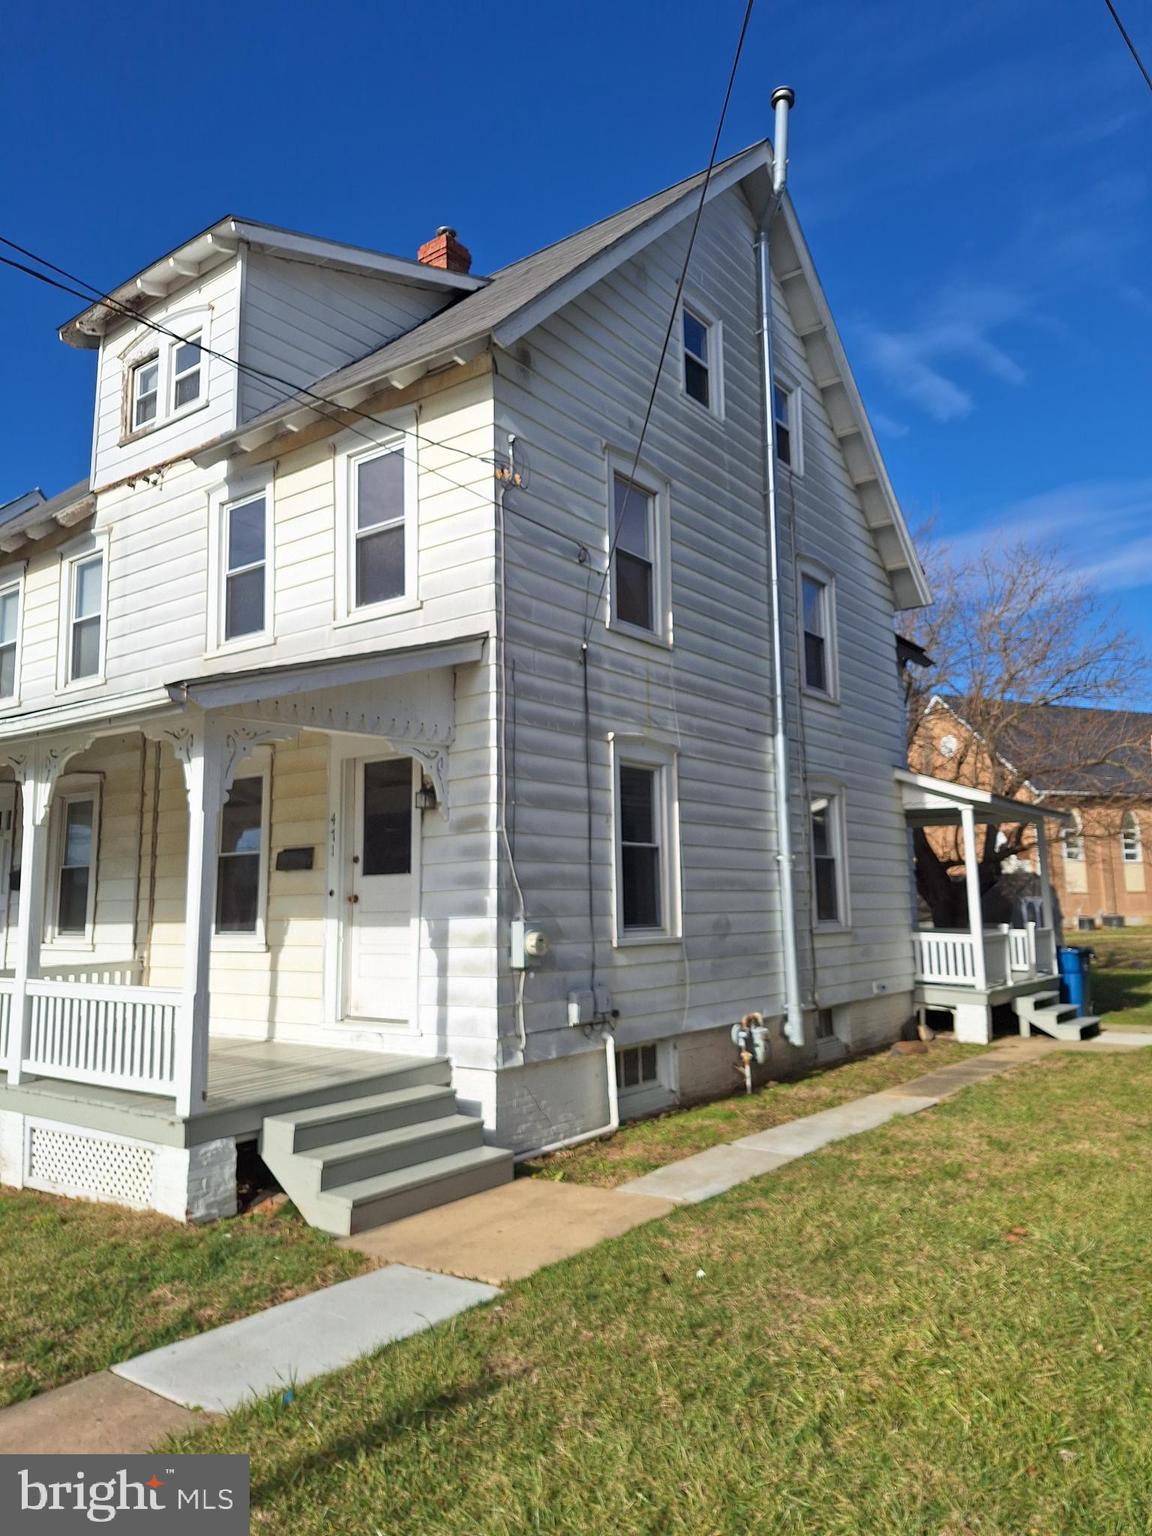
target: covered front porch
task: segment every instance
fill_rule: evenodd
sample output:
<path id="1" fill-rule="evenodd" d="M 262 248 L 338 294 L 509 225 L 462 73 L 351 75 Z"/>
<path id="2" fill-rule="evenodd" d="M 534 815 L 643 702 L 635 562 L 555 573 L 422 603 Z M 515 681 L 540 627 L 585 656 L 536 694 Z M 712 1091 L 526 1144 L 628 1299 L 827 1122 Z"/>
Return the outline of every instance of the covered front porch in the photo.
<path id="1" fill-rule="evenodd" d="M 73 715 L 69 726 L 29 717 L 10 723 L 0 752 L 12 775 L 0 788 L 0 883 L 5 925 L 0 991 L 0 1057 L 6 1101 L 17 1091 L 88 1103 L 175 1122 L 217 1117 L 263 1085 L 266 1103 L 364 1073 L 374 1062 L 403 1056 L 443 1057 L 444 1038 L 419 1030 L 421 914 L 418 865 L 422 829 L 447 835 L 455 669 L 480 661 L 482 639 L 201 679 L 97 717 Z M 391 947 L 365 941 L 361 981 L 381 994 L 346 1020 L 341 967 L 350 924 L 370 903 L 365 836 L 393 837 L 400 820 L 412 831 L 394 865 L 410 872 L 384 894 L 397 899 L 375 922 Z M 392 811 L 365 802 L 363 763 L 396 765 L 373 790 L 397 803 Z"/>
<path id="2" fill-rule="evenodd" d="M 1011 1003 L 1027 1034 L 1038 999 L 1048 1006 L 1058 990 L 1056 909 L 1051 885 L 1045 827 L 1046 820 L 1067 821 L 1065 813 L 903 770 L 896 771 L 907 826 L 911 829 L 960 831 L 968 926 L 947 928 L 920 923 L 912 930 L 915 1000 L 918 1010 L 943 1010 L 952 1014 L 957 1038 L 983 1044 L 992 1039 L 992 1009 Z M 1011 922 L 985 922 L 978 844 L 978 829 L 1023 824 L 1034 828 L 1039 892 Z"/>

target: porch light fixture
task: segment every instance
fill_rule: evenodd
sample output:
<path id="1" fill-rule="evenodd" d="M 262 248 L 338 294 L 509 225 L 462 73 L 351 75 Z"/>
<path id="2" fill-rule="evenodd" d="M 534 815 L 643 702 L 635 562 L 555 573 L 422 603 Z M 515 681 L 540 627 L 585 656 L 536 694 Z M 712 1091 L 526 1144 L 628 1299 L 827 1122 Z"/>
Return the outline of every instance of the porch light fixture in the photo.
<path id="1" fill-rule="evenodd" d="M 415 807 L 422 812 L 435 810 L 438 803 L 435 787 L 429 779 L 424 779 L 420 788 L 415 793 Z"/>

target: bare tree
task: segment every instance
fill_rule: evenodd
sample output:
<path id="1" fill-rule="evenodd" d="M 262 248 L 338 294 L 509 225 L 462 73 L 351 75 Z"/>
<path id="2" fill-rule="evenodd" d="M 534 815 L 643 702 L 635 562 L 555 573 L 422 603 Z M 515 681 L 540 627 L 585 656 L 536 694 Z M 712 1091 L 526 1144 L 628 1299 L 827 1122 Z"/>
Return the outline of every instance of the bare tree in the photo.
<path id="1" fill-rule="evenodd" d="M 929 575 L 936 599 L 932 608 L 905 616 L 902 630 L 926 649 L 936 665 L 908 679 L 909 760 L 913 768 L 1010 797 L 1031 798 L 1041 788 L 1060 806 L 1062 794 L 1091 797 L 1094 809 L 1115 808 L 1116 820 L 1135 795 L 1152 795 L 1152 756 L 1147 717 L 1118 708 L 1147 686 L 1147 662 L 1134 636 L 1121 625 L 1116 612 L 1051 549 L 1018 542 L 957 563 L 942 546 L 929 546 Z M 964 862 L 957 838 L 916 833 L 917 883 L 938 927 L 962 921 L 965 900 L 962 885 L 951 877 Z M 1031 828 L 987 826 L 980 851 L 980 884 L 985 894 L 998 884 L 1005 861 L 1030 850 Z M 963 726 L 953 731 L 954 749 L 947 757 L 939 751 L 939 734 L 926 712 L 936 696 L 946 700 Z"/>

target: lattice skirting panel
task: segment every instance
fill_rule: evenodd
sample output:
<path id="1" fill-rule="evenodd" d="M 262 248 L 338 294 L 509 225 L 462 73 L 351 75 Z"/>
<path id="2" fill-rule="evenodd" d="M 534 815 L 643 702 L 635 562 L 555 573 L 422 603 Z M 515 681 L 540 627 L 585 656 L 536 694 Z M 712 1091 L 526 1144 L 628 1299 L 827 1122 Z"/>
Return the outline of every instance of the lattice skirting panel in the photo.
<path id="1" fill-rule="evenodd" d="M 146 1144 L 74 1127 L 27 1119 L 24 1182 L 28 1187 L 63 1195 L 110 1202 L 141 1209 L 154 1207 L 157 1149 Z"/>

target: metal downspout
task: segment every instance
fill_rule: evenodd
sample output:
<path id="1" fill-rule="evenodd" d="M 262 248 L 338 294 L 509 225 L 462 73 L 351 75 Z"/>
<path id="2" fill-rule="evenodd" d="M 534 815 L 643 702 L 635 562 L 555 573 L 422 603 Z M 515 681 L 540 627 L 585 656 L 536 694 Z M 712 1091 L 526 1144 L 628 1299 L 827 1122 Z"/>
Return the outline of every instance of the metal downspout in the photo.
<path id="1" fill-rule="evenodd" d="M 756 237 L 759 284 L 759 322 L 763 381 L 762 396 L 766 464 L 765 487 L 766 517 L 769 548 L 773 711 L 773 754 L 776 809 L 777 855 L 785 997 L 785 1035 L 794 1046 L 803 1046 L 805 1037 L 803 1010 L 801 1001 L 794 885 L 794 860 L 791 819 L 790 755 L 785 714 L 785 688 L 780 533 L 778 499 L 778 466 L 774 401 L 775 378 L 770 240 L 770 229 L 784 191 L 786 177 L 788 111 L 795 97 L 790 88 L 782 86 L 773 93 L 776 121 L 772 191 Z"/>

